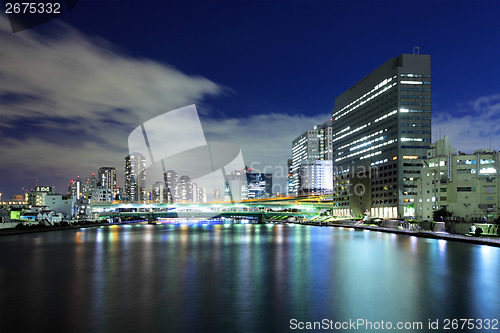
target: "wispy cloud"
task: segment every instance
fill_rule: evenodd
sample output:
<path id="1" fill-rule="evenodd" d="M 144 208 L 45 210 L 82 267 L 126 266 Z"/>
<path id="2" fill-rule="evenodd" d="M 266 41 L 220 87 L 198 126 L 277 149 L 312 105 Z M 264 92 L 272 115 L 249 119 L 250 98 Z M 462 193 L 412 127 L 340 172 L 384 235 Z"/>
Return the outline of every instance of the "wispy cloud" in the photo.
<path id="1" fill-rule="evenodd" d="M 291 157 L 291 142 L 305 131 L 329 119 L 329 114 L 311 116 L 307 116 L 299 114 L 269 113 L 270 114 L 257 114 L 244 118 L 229 118 L 221 120 L 210 119 L 206 119 L 202 122 L 207 139 L 211 141 L 230 141 L 236 143 L 241 147 L 246 164 L 261 172 L 269 172 L 274 173 L 274 177 L 273 183 L 281 185 L 275 187 L 275 191 L 282 192 L 285 184 L 286 166 L 287 159 Z"/>
<path id="2" fill-rule="evenodd" d="M 0 16 L 0 110 L 2 117 L 0 124 L 0 155 L 2 159 L 0 166 L 0 192 L 9 187 L 16 189 L 32 185 L 36 178 L 41 184 L 56 185 L 58 192 L 64 192 L 69 179 L 77 175 L 85 177 L 102 166 L 116 166 L 120 183 L 123 184 L 123 160 L 128 153 L 127 139 L 130 132 L 140 124 L 165 112 L 191 104 L 201 103 L 206 96 L 215 96 L 227 93 L 230 89 L 199 76 L 189 76 L 166 64 L 146 59 L 139 59 L 120 53 L 114 45 L 101 39 L 86 36 L 67 25 L 56 23 L 57 37 L 47 37 L 28 31 L 12 34 L 6 20 Z M 229 141 L 240 145 L 246 164 L 268 172 L 277 172 L 279 178 L 286 170 L 286 160 L 291 154 L 291 141 L 307 129 L 328 119 L 329 115 L 308 117 L 303 115 L 279 113 L 255 114 L 242 119 L 229 116 L 209 118 L 215 111 L 205 112 L 211 106 L 206 106 L 202 108 L 203 126 L 208 141 Z M 274 180 L 284 185 L 284 178 Z"/>
<path id="3" fill-rule="evenodd" d="M 0 106 L 2 118 L 0 125 L 0 156 L 2 156 L 0 186 L 5 187 L 17 181 L 19 187 L 39 176 L 46 182 L 52 182 L 58 177 L 58 191 L 65 191 L 60 185 L 73 175 L 89 173 L 104 165 L 114 165 L 120 170 L 127 152 L 127 137 L 131 130 L 148 119 L 178 107 L 200 102 L 205 96 L 222 94 L 226 88 L 200 76 L 189 76 L 166 64 L 146 59 L 138 59 L 118 52 L 112 44 L 97 38 L 90 38 L 63 24 L 56 24 L 57 37 L 47 37 L 28 31 L 12 34 L 6 18 L 0 17 Z"/>
<path id="4" fill-rule="evenodd" d="M 465 102 L 460 104 L 460 112 L 455 112 L 455 110 L 441 110 L 434 112 L 432 125 L 433 127 L 433 141 L 445 135 L 449 136 L 451 141 L 452 146 L 463 152 L 472 152 L 478 149 L 489 149 L 491 144 L 491 148 L 495 150 L 500 150 L 500 94 L 495 94 L 484 96 L 472 101 Z"/>

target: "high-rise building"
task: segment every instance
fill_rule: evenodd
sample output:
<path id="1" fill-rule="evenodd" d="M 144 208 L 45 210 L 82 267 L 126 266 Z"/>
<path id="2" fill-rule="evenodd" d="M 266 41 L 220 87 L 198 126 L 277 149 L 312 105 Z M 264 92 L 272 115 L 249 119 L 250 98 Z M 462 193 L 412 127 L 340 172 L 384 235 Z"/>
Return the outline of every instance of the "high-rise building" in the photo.
<path id="1" fill-rule="evenodd" d="M 331 160 L 303 160 L 300 167 L 299 188 L 298 195 L 325 195 L 332 194 L 333 190 L 332 175 L 333 173 Z"/>
<path id="2" fill-rule="evenodd" d="M 99 182 L 101 188 L 109 190 L 111 192 L 113 199 L 115 198 L 117 194 L 116 187 L 116 169 L 113 167 L 101 167 L 98 171 L 98 184 Z"/>
<path id="3" fill-rule="evenodd" d="M 289 195 L 297 195 L 300 187 L 300 167 L 302 162 L 306 160 L 331 160 L 333 155 L 332 140 L 332 120 L 327 120 L 327 121 L 308 130 L 298 137 L 292 142 L 292 151 L 291 178 L 291 185 L 289 185 Z"/>
<path id="4" fill-rule="evenodd" d="M 182 202 L 192 202 L 193 200 L 193 196 L 192 185 L 190 177 L 186 175 L 184 175 L 179 178 L 179 200 Z"/>
<path id="5" fill-rule="evenodd" d="M 144 201 L 146 198 L 145 180 L 146 176 L 145 157 L 140 153 L 132 153 L 125 158 L 125 184 L 126 200 L 133 202 L 140 201 Z"/>
<path id="6" fill-rule="evenodd" d="M 82 182 L 82 181 L 78 175 L 75 180 L 73 178 L 68 186 L 68 194 L 77 199 L 80 199 L 84 194 L 83 192 L 84 188 Z"/>
<path id="7" fill-rule="evenodd" d="M 164 201 L 164 194 L 166 193 L 165 182 L 161 181 L 158 181 L 153 184 L 152 189 L 151 196 L 151 200 L 156 203 L 163 203 Z"/>
<path id="8" fill-rule="evenodd" d="M 431 64 L 429 55 L 411 54 L 404 54 L 396 58 L 392 58 L 336 98 L 332 119 L 333 125 L 334 215 L 355 215 L 369 213 L 373 216 L 400 218 L 414 216 L 414 206 L 417 195 L 416 188 L 420 181 L 421 169 L 430 144 L 431 134 Z"/>
<path id="9" fill-rule="evenodd" d="M 83 185 L 83 196 L 87 197 L 88 198 L 92 197 L 94 192 L 97 189 L 98 185 L 97 187 L 98 182 L 95 173 L 92 173 L 90 177 L 88 177 Z"/>
<path id="10" fill-rule="evenodd" d="M 174 203 L 178 201 L 179 199 L 179 181 L 178 174 L 173 170 L 167 170 L 164 174 L 165 191 L 165 195 L 164 196 L 166 202 L 170 203 Z"/>

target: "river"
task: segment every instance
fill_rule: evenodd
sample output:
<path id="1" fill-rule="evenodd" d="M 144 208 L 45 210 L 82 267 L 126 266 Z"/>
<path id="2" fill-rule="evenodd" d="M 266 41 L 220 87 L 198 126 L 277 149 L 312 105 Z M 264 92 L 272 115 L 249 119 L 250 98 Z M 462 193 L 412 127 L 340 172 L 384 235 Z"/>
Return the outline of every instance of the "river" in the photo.
<path id="1" fill-rule="evenodd" d="M 198 224 L 120 225 L 72 230 L 0 236 L 0 332 L 267 332 L 308 331 L 316 325 L 317 331 L 346 332 L 397 332 L 396 325 L 402 325 L 401 332 L 495 332 L 499 331 L 500 306 L 500 248 L 377 232 L 328 227 L 276 224 Z M 474 329 L 452 329 L 452 319 L 473 319 Z M 491 329 L 485 329 L 487 319 Z"/>

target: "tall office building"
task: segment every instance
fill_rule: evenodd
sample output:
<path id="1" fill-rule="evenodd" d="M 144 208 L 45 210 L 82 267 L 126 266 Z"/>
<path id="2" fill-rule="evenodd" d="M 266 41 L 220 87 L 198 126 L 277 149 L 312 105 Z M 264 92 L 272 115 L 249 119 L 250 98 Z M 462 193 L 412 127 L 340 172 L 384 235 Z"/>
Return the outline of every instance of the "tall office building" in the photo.
<path id="1" fill-rule="evenodd" d="M 331 160 L 333 155 L 332 140 L 332 120 L 328 120 L 323 123 L 314 127 L 313 129 L 308 130 L 298 137 L 292 142 L 292 153 L 291 176 L 291 185 L 288 186 L 289 195 L 297 195 L 300 187 L 300 167 L 302 162 L 308 160 Z"/>
<path id="2" fill-rule="evenodd" d="M 125 158 L 125 193 L 128 201 L 134 202 L 139 201 L 144 201 L 146 198 L 145 179 L 146 175 L 145 158 L 141 153 L 132 153 Z"/>
<path id="3" fill-rule="evenodd" d="M 101 167 L 98 171 L 98 182 L 100 185 L 101 189 L 106 189 L 110 191 L 112 195 L 113 200 L 116 196 L 117 192 L 116 191 L 116 169 L 113 167 Z"/>
<path id="4" fill-rule="evenodd" d="M 333 141 L 334 185 L 334 213 L 338 215 L 354 215 L 369 213 L 373 216 L 400 218 L 413 216 L 421 170 L 431 139 L 431 68 L 429 55 L 404 54 L 396 58 L 392 58 L 346 91 L 336 98 L 333 114 Z"/>

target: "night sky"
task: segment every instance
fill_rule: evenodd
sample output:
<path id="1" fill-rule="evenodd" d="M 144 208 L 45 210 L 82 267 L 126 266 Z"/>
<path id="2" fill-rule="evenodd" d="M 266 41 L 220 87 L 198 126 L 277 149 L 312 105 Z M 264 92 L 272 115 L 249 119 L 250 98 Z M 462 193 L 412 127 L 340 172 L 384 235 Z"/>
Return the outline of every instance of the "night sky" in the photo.
<path id="1" fill-rule="evenodd" d="M 176 108 L 196 103 L 207 141 L 227 141 L 239 144 L 246 163 L 261 171 L 265 167 L 278 173 L 275 181 L 284 183 L 282 170 L 291 156 L 291 141 L 307 129 L 328 119 L 334 106 L 335 98 L 390 58 L 413 52 L 414 46 L 420 46 L 420 54 L 430 54 L 432 63 L 432 110 L 433 140 L 448 134 L 453 147 L 468 152 L 481 148 L 500 150 L 500 1 L 120 1 L 81 1 L 75 8 L 58 19 L 33 29 L 12 33 L 6 14 L 0 14 L 0 190 L 3 200 L 34 187 L 37 180 L 39 185 L 55 185 L 58 193 L 65 193 L 68 182 L 79 174 L 83 179 L 102 166 L 117 167 L 119 185 L 123 185 L 124 158 L 128 154 L 127 141 L 129 133 L 143 122 Z"/>

